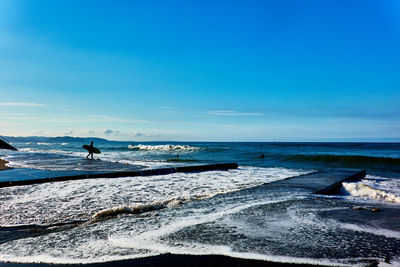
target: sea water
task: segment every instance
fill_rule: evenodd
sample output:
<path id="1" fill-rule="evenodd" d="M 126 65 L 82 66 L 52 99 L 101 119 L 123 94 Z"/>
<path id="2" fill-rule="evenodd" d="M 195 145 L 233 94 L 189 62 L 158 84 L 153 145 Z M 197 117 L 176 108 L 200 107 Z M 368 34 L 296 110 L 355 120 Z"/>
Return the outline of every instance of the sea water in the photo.
<path id="1" fill-rule="evenodd" d="M 39 140 L 22 139 L 11 142 L 19 151 L 0 150 L 0 158 L 8 159 L 10 167 L 57 171 L 96 172 L 137 170 L 228 162 L 237 162 L 240 168 L 232 170 L 107 179 L 91 179 L 2 188 L 0 190 L 0 261 L 32 263 L 91 263 L 138 258 L 165 253 L 194 254 L 217 254 L 237 257 L 285 262 L 336 265 L 366 264 L 375 261 L 384 264 L 384 260 L 396 264 L 400 262 L 400 143 L 236 143 L 166 142 L 122 142 L 98 140 L 94 144 L 103 154 L 95 154 L 95 160 L 84 159 L 88 152 L 81 148 L 86 140 L 65 138 Z M 266 185 L 284 179 L 323 170 L 367 169 L 367 177 L 359 182 L 344 183 L 340 193 L 334 196 L 299 193 L 289 188 L 271 191 Z"/>

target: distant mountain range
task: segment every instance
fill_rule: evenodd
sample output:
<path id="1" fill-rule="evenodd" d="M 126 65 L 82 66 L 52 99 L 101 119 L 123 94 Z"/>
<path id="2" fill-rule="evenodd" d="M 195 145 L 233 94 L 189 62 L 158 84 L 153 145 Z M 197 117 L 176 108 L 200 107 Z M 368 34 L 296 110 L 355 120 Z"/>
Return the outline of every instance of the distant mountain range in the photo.
<path id="1" fill-rule="evenodd" d="M 20 137 L 4 136 L 0 136 L 0 140 L 1 139 L 9 143 L 22 142 L 46 142 L 50 143 L 55 142 L 53 143 L 66 142 L 84 142 L 86 143 L 91 141 L 98 142 L 108 142 L 109 140 L 101 138 L 91 137 L 83 137 L 85 138 L 79 137 L 64 136 L 62 137 L 46 137 L 38 136 Z"/>

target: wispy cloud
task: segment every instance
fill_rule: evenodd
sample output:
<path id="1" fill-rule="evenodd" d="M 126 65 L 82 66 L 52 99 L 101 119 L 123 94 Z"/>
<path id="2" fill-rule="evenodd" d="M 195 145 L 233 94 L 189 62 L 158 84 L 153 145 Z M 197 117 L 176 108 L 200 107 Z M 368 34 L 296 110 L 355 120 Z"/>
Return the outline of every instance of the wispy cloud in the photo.
<path id="1" fill-rule="evenodd" d="M 261 113 L 257 113 L 241 112 L 230 110 L 215 110 L 213 111 L 208 111 L 209 116 L 210 115 L 217 116 L 262 116 L 265 114 Z"/>
<path id="2" fill-rule="evenodd" d="M 91 129 L 86 129 L 88 130 L 83 131 L 83 134 L 88 135 L 95 135 L 96 133 L 97 132 Z"/>
<path id="3" fill-rule="evenodd" d="M 108 135 L 112 134 L 113 132 L 114 134 L 114 131 L 110 129 L 105 129 L 103 132 L 103 134 Z"/>
<path id="4" fill-rule="evenodd" d="M 135 138 L 144 136 L 146 135 L 140 132 L 136 132 L 138 131 L 134 132 L 130 135 L 132 135 L 132 137 L 137 137 Z"/>
<path id="5" fill-rule="evenodd" d="M 149 123 L 149 121 L 144 120 L 130 119 L 119 117 L 104 115 L 80 115 L 72 114 L 74 115 L 64 114 L 60 114 L 52 113 L 54 114 L 37 115 L 33 115 L 30 113 L 7 113 L 4 119 L 11 121 L 26 121 L 40 123 L 83 123 L 81 122 L 87 123 L 91 122 L 98 123 Z"/>
<path id="6" fill-rule="evenodd" d="M 80 136 L 80 135 L 89 136 L 93 136 L 107 138 L 111 137 L 115 138 L 119 138 L 122 140 L 131 140 L 132 138 L 137 139 L 148 139 L 161 137 L 162 135 L 158 134 L 148 133 L 136 131 L 121 131 L 117 129 L 111 129 L 107 128 L 102 130 L 96 129 L 87 129 L 83 131 L 74 131 L 75 135 Z"/>
<path id="7" fill-rule="evenodd" d="M 122 133 L 118 130 L 104 129 L 103 132 L 103 134 L 107 136 L 112 135 L 118 135 Z"/>
<path id="8" fill-rule="evenodd" d="M 88 118 L 83 119 L 86 121 L 97 122 L 115 122 L 134 123 L 145 123 L 149 122 L 147 120 L 131 119 L 119 117 L 104 115 L 90 115 L 86 117 Z"/>
<path id="9" fill-rule="evenodd" d="M 129 135 L 134 138 L 157 138 L 162 136 L 161 134 L 147 133 L 135 131 L 136 132 L 131 132 Z"/>
<path id="10" fill-rule="evenodd" d="M 6 106 L 23 107 L 41 107 L 46 106 L 45 104 L 37 103 L 20 102 L 0 102 L 0 106 Z"/>
<path id="11" fill-rule="evenodd" d="M 85 118 L 86 121 L 99 122 L 130 122 L 132 121 L 124 118 L 123 118 L 111 116 L 105 115 L 90 115 Z"/>

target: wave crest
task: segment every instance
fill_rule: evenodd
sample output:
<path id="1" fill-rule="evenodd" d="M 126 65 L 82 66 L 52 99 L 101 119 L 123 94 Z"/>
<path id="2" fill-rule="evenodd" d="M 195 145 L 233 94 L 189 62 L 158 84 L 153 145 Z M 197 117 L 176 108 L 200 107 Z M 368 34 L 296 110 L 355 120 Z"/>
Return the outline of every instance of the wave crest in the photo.
<path id="1" fill-rule="evenodd" d="M 92 219 L 100 219 L 105 217 L 116 216 L 122 214 L 142 214 L 142 213 L 154 211 L 178 206 L 187 200 L 179 199 L 171 199 L 173 200 L 169 200 L 162 202 L 157 202 L 148 204 L 144 204 L 125 206 L 119 206 L 106 209 L 96 212 L 92 217 Z"/>
<path id="2" fill-rule="evenodd" d="M 363 197 L 376 200 L 388 202 L 400 203 L 400 196 L 381 190 L 372 187 L 359 182 L 360 183 L 348 183 L 344 182 L 343 185 L 344 190 L 351 195 L 357 197 Z"/>
<path id="3" fill-rule="evenodd" d="M 201 148 L 192 146 L 184 145 L 169 145 L 171 144 L 163 145 L 144 145 L 138 144 L 140 145 L 129 145 L 128 148 L 131 149 L 141 150 L 150 151 L 196 151 L 201 150 L 199 149 Z"/>

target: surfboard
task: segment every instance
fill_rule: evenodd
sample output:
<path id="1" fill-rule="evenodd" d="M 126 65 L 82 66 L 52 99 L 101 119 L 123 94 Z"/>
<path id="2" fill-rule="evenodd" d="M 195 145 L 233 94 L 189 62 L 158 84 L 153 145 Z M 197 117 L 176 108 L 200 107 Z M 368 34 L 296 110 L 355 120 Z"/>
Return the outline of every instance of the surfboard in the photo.
<path id="1" fill-rule="evenodd" d="M 0 149 L 7 149 L 17 151 L 17 149 L 4 141 L 0 139 Z"/>
<path id="2" fill-rule="evenodd" d="M 89 146 L 90 145 L 84 145 L 81 147 L 87 150 L 88 150 L 89 154 L 91 152 L 96 154 L 100 154 L 101 152 L 98 148 Z"/>

